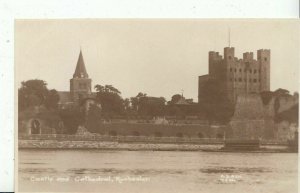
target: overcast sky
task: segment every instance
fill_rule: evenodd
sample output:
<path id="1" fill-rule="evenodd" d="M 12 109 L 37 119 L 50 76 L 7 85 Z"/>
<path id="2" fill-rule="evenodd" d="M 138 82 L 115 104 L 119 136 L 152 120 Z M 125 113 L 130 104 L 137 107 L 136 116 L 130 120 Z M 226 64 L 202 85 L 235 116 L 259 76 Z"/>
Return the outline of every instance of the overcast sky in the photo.
<path id="1" fill-rule="evenodd" d="M 300 43 L 299 24 L 297 20 L 189 20 L 141 20 L 103 19 L 95 20 L 17 20 L 15 24 L 15 50 L 16 84 L 19 88 L 21 81 L 31 79 L 42 79 L 48 83 L 48 88 L 53 88 L 60 91 L 69 91 L 69 81 L 74 72 L 79 53 L 81 47 L 87 71 L 92 81 L 92 87 L 96 84 L 111 84 L 122 92 L 122 97 L 136 96 L 138 92 L 146 93 L 150 96 L 165 97 L 168 101 L 172 95 L 184 91 L 185 98 L 192 98 L 197 102 L 198 82 L 198 76 L 208 74 L 208 52 L 214 50 L 220 52 L 223 56 L 223 48 L 228 46 L 228 27 L 231 31 L 231 46 L 235 47 L 235 54 L 238 58 L 242 58 L 242 53 L 249 51 L 253 52 L 256 59 L 256 51 L 262 48 L 271 50 L 271 89 L 284 88 L 291 92 L 298 91 L 299 64 L 300 58 L 299 47 Z"/>

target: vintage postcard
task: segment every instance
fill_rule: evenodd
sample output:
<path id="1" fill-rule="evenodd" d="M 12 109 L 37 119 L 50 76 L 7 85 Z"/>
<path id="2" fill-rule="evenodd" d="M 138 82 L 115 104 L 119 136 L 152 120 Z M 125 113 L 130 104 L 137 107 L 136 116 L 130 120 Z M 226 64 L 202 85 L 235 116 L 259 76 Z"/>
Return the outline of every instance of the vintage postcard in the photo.
<path id="1" fill-rule="evenodd" d="M 78 192 L 195 193 L 254 193 L 258 192 L 275 193 L 296 193 L 298 188 L 298 136 L 299 72 L 300 52 L 299 20 L 275 19 L 270 20 L 254 19 L 112 19 L 62 19 L 58 20 L 15 20 L 15 100 L 17 105 L 15 111 L 16 166 L 15 177 L 17 192 Z"/>

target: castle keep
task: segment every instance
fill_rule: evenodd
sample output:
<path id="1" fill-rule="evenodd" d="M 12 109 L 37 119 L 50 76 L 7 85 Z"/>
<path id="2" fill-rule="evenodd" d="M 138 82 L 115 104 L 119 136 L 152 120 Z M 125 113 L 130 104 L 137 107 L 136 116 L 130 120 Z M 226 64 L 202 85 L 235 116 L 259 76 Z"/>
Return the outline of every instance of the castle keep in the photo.
<path id="1" fill-rule="evenodd" d="M 207 75 L 199 76 L 198 83 L 198 102 L 201 102 L 203 95 L 204 95 L 203 86 L 208 80 L 214 80 L 220 83 L 221 88 L 226 94 L 229 100 L 235 103 L 238 95 L 247 95 L 253 93 L 259 93 L 263 91 L 270 91 L 270 50 L 263 49 L 257 50 L 257 59 L 254 59 L 253 52 L 247 52 L 243 54 L 243 59 L 238 59 L 235 55 L 235 47 L 224 47 L 224 57 L 217 52 L 213 51 L 209 51 L 209 74 Z"/>

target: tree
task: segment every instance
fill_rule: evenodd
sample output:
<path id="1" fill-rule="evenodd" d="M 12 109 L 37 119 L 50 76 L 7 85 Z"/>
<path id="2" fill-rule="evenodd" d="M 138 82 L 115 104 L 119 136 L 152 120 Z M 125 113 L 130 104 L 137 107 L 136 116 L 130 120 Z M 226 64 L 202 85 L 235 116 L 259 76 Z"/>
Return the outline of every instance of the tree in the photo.
<path id="1" fill-rule="evenodd" d="M 129 110 L 130 108 L 130 99 L 126 98 L 125 100 L 124 98 L 123 104 L 124 102 L 123 106 L 124 104 L 125 110 Z"/>
<path id="2" fill-rule="evenodd" d="M 142 100 L 144 100 L 140 98 L 145 97 L 148 95 L 145 93 L 139 92 L 136 97 L 131 97 L 130 100 L 132 108 L 133 111 L 137 112 L 139 111 L 139 107 L 141 103 Z"/>
<path id="3" fill-rule="evenodd" d="M 132 97 L 130 98 L 131 106 L 132 113 L 137 114 L 140 116 L 161 116 L 165 114 L 165 105 L 166 101 L 164 97 L 150 97 L 145 93 L 139 92 L 136 97 Z"/>
<path id="4" fill-rule="evenodd" d="M 260 93 L 264 106 L 265 105 L 269 104 L 269 103 L 273 97 L 274 99 L 274 108 L 275 114 L 276 116 L 280 107 L 280 98 L 283 97 L 289 97 L 291 96 L 288 90 L 280 88 L 274 91 L 275 92 L 269 91 L 264 91 Z M 298 96 L 296 95 L 298 94 L 294 93 L 295 96 Z"/>
<path id="5" fill-rule="evenodd" d="M 178 94 L 176 94 L 172 96 L 171 101 L 168 101 L 168 104 L 176 104 L 182 97 L 182 95 Z"/>
<path id="6" fill-rule="evenodd" d="M 29 107 L 45 105 L 48 109 L 56 109 L 59 100 L 59 96 L 56 90 L 52 89 L 53 90 L 48 90 L 46 81 L 36 79 L 34 80 L 29 80 L 21 82 L 21 88 L 19 88 L 18 93 L 18 103 L 19 111 L 25 110 Z"/>
<path id="7" fill-rule="evenodd" d="M 148 95 L 145 93 L 139 92 L 137 96 L 135 97 L 139 98 L 142 97 L 146 97 Z"/>
<path id="8" fill-rule="evenodd" d="M 279 97 L 280 96 L 290 96 L 289 91 L 285 89 L 280 88 L 274 91 L 274 95 Z"/>
<path id="9" fill-rule="evenodd" d="M 96 104 L 92 104 L 89 109 L 87 113 L 86 124 L 85 124 L 88 131 L 95 133 L 94 132 L 98 133 L 101 128 L 102 122 L 102 115 L 101 110 Z"/>
<path id="10" fill-rule="evenodd" d="M 130 100 L 132 108 L 133 111 L 137 112 L 138 111 L 139 99 L 140 98 L 135 97 L 131 97 Z"/>
<path id="11" fill-rule="evenodd" d="M 97 92 L 97 99 L 100 103 L 102 107 L 102 111 L 104 116 L 108 118 L 116 115 L 120 115 L 124 113 L 124 103 L 122 97 L 120 96 L 121 92 L 117 89 L 115 88 L 111 85 L 106 85 L 104 86 L 100 85 L 96 85 L 95 88 Z"/>
<path id="12" fill-rule="evenodd" d="M 78 126 L 83 125 L 84 123 L 84 111 L 83 111 L 78 107 L 76 106 L 65 109 L 61 109 L 59 113 L 60 116 L 64 124 L 66 134 L 74 134 L 77 132 Z"/>
<path id="13" fill-rule="evenodd" d="M 59 97 L 58 93 L 55 89 L 51 89 L 50 91 L 49 89 L 48 95 L 45 100 L 45 105 L 48 109 L 51 108 L 57 109 L 59 100 L 60 100 Z"/>

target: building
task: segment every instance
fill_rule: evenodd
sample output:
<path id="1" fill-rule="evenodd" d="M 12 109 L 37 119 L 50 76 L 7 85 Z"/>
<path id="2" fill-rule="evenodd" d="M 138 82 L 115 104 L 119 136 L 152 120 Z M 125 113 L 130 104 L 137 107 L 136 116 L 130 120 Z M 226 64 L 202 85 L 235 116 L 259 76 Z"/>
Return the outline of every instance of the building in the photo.
<path id="1" fill-rule="evenodd" d="M 248 52 L 244 53 L 242 59 L 235 57 L 235 47 L 224 47 L 224 57 L 217 52 L 213 51 L 209 51 L 209 74 L 207 75 L 199 76 L 198 83 L 198 102 L 200 103 L 205 92 L 204 93 L 203 87 L 207 81 L 214 80 L 220 83 L 221 88 L 226 94 L 229 100 L 235 103 L 237 99 L 237 96 L 241 94 L 244 95 L 256 93 L 259 93 L 263 91 L 270 91 L 270 50 L 263 49 L 257 50 L 257 59 L 254 59 L 253 52 Z"/>
<path id="2" fill-rule="evenodd" d="M 58 103 L 60 109 L 71 107 L 79 107 L 87 113 L 90 105 L 95 104 L 101 109 L 101 105 L 95 101 L 96 93 L 91 92 L 91 86 L 92 81 L 89 77 L 87 73 L 82 53 L 81 49 L 80 51 L 75 71 L 72 78 L 70 80 L 70 91 L 57 91 L 60 99 Z M 37 106 L 27 109 L 19 114 L 18 126 L 20 135 L 21 134 L 29 135 L 34 134 L 59 134 L 63 133 L 65 128 L 64 123 L 62 119 L 56 111 L 50 110 L 46 108 L 42 105 L 43 106 Z"/>
<path id="3" fill-rule="evenodd" d="M 87 73 L 82 53 L 81 49 L 80 51 L 75 71 L 73 75 L 73 78 L 70 79 L 70 91 L 58 91 L 58 92 L 60 99 L 59 104 L 60 108 L 66 108 L 67 106 L 78 105 L 80 101 L 85 101 L 89 103 L 95 98 L 95 93 L 91 92 L 92 85 L 92 81 L 89 77 Z"/>
<path id="4" fill-rule="evenodd" d="M 259 95 L 255 94 L 251 94 L 245 95 L 239 94 L 236 102 L 234 114 L 231 119 L 229 123 L 231 130 L 226 136 L 227 138 L 234 139 L 257 139 L 264 138 L 265 125 L 264 112 L 264 107 L 261 99 Z"/>

